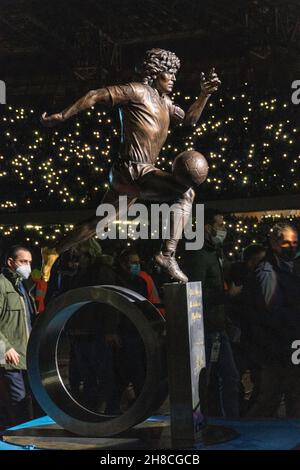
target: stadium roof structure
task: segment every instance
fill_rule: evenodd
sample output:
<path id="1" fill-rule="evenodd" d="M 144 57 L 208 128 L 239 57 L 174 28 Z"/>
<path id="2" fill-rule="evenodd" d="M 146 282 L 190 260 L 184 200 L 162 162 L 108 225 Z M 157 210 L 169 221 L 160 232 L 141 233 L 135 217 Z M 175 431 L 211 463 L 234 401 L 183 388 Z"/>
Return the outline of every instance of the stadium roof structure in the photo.
<path id="1" fill-rule="evenodd" d="M 282 70 L 290 70 L 292 80 L 296 78 L 300 45 L 300 0 L 209 0 L 202 2 L 194 0 L 52 0 L 48 3 L 37 0 L 1 0 L 0 19 L 0 78 L 7 83 L 9 96 L 16 102 L 31 100 L 38 102 L 45 96 L 51 96 L 57 101 L 92 87 L 124 80 L 130 77 L 135 65 L 139 63 L 145 49 L 158 46 L 173 49 L 182 59 L 183 66 L 180 81 L 189 84 L 199 79 L 199 72 L 216 63 L 228 81 L 239 81 L 252 71 L 266 81 L 266 70 L 270 71 L 268 76 L 277 82 L 282 76 Z"/>

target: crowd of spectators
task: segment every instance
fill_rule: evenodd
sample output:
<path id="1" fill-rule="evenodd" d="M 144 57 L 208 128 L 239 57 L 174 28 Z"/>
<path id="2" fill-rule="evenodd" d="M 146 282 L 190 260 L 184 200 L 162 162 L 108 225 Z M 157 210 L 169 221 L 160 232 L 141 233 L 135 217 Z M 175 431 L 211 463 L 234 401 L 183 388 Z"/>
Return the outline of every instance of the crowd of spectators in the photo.
<path id="1" fill-rule="evenodd" d="M 249 417 L 300 417 L 299 399 L 300 375 L 297 366 L 292 363 L 292 342 L 300 338 L 299 318 L 300 258 L 298 250 L 298 219 L 282 218 L 248 219 L 242 222 L 251 236 L 234 251 L 240 256 L 230 259 L 227 244 L 234 236 L 233 227 L 241 229 L 241 220 L 212 211 L 205 211 L 205 242 L 203 248 L 195 252 L 180 252 L 181 262 L 191 281 L 202 281 L 207 378 L 206 383 L 208 401 L 202 396 L 204 411 L 210 416 L 224 416 L 228 418 Z M 110 244 L 104 252 L 96 238 L 79 245 L 62 256 L 55 265 L 48 285 L 41 280 L 37 268 L 31 270 L 32 251 L 28 244 L 10 247 L 5 256 L 0 277 L 1 302 L 0 339 L 5 345 L 5 353 L 0 367 L 1 421 L 3 427 L 41 415 L 41 411 L 32 396 L 28 387 L 25 362 L 26 344 L 36 317 L 43 314 L 45 307 L 51 299 L 73 288 L 101 284 L 121 285 L 143 295 L 156 306 L 164 318 L 163 283 L 170 280 L 162 273 L 152 268 L 149 251 L 139 250 L 137 245 L 115 247 L 112 253 Z M 69 390 L 77 399 L 94 411 L 112 415 L 124 412 L 135 400 L 142 388 L 146 368 L 143 345 L 134 327 L 113 309 L 100 313 L 95 305 L 91 304 L 81 308 L 69 321 L 65 333 L 63 350 L 67 353 L 64 364 Z M 9 320 L 12 310 L 19 313 L 14 327 Z"/>
<path id="2" fill-rule="evenodd" d="M 299 173 L 300 157 L 298 145 L 299 135 L 297 108 L 291 101 L 288 95 L 262 95 L 245 84 L 236 93 L 223 89 L 212 97 L 198 125 L 190 128 L 179 127 L 171 129 L 157 164 L 159 168 L 169 170 L 176 155 L 184 150 L 193 149 L 200 151 L 206 156 L 210 167 L 208 179 L 198 190 L 201 200 L 217 199 L 221 196 L 228 198 L 294 193 L 299 192 Z M 118 152 L 119 146 L 119 122 L 117 113 L 98 106 L 83 113 L 59 127 L 51 130 L 43 127 L 39 121 L 42 110 L 5 106 L 0 111 L 1 140 L 0 145 L 0 176 L 1 188 L 0 211 L 79 208 L 95 208 L 108 185 L 107 179 L 108 171 Z M 193 100 L 194 96 L 178 91 L 173 97 L 185 110 Z"/>
<path id="3" fill-rule="evenodd" d="M 244 248 L 251 244 L 259 244 L 264 243 L 269 232 L 273 225 L 277 222 L 283 222 L 290 223 L 300 230 L 300 218 L 297 211 L 290 211 L 289 215 L 281 214 L 279 210 L 277 214 L 271 213 L 259 217 L 255 216 L 239 217 L 233 214 L 226 214 L 225 218 L 225 222 L 227 230 L 227 235 L 224 245 L 224 252 L 229 261 L 237 261 L 241 258 Z M 5 253 L 7 247 L 23 242 L 30 245 L 37 259 L 38 258 L 41 247 L 54 242 L 59 238 L 69 233 L 74 227 L 74 225 L 65 225 L 61 224 L 53 225 L 46 225 L 28 224 L 24 226 L 20 225 L 0 225 L 0 252 Z M 129 234 L 128 240 L 102 240 L 101 244 L 106 252 L 114 254 L 129 246 L 135 246 L 139 252 L 145 253 L 144 259 L 150 261 L 153 255 L 160 245 L 160 241 L 156 239 L 150 240 L 133 240 Z M 183 249 L 183 243 L 179 247 L 179 257 Z"/>

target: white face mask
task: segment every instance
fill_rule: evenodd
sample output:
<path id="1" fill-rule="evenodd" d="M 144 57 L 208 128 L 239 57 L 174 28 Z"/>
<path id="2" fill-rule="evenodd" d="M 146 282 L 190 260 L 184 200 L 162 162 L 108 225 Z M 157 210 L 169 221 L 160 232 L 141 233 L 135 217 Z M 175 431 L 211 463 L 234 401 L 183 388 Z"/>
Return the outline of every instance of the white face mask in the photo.
<path id="1" fill-rule="evenodd" d="M 217 230 L 216 233 L 216 235 L 211 237 L 212 243 L 215 245 L 221 245 L 223 244 L 225 239 L 227 235 L 227 231 L 225 230 Z"/>
<path id="2" fill-rule="evenodd" d="M 28 265 L 17 266 L 16 271 L 16 273 L 20 275 L 23 279 L 28 279 L 31 273 L 31 267 L 28 263 Z"/>

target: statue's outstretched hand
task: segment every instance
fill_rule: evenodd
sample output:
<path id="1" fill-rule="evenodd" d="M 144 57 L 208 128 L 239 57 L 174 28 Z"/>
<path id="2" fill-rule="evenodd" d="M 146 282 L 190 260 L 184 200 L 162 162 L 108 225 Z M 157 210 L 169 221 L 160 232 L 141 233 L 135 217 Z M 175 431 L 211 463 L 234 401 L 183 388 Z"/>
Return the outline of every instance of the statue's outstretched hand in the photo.
<path id="1" fill-rule="evenodd" d="M 205 95 L 206 96 L 210 95 L 216 91 L 217 91 L 221 83 L 215 71 L 215 70 L 214 66 L 209 72 L 207 78 L 203 72 L 201 74 L 201 93 Z"/>
<path id="2" fill-rule="evenodd" d="M 56 113 L 48 116 L 46 112 L 44 112 L 41 117 L 40 119 L 42 124 L 46 127 L 53 127 L 63 121 L 63 118 L 62 113 Z"/>

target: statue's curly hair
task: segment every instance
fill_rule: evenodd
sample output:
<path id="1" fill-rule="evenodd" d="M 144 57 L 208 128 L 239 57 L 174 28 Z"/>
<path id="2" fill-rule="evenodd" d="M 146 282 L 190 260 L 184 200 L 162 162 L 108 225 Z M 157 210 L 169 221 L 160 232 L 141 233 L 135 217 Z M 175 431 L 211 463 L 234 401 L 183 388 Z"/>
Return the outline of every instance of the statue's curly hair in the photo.
<path id="1" fill-rule="evenodd" d="M 143 64 L 143 83 L 145 84 L 152 85 L 153 82 L 161 72 L 177 73 L 180 67 L 180 61 L 178 57 L 172 52 L 162 49 L 158 48 L 154 48 L 147 51 L 145 57 Z"/>

